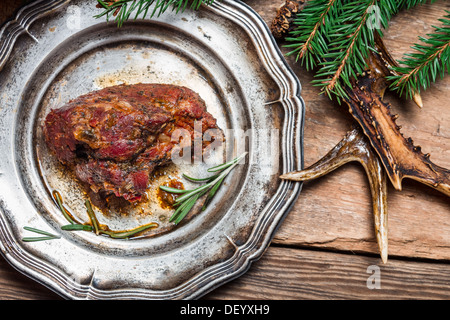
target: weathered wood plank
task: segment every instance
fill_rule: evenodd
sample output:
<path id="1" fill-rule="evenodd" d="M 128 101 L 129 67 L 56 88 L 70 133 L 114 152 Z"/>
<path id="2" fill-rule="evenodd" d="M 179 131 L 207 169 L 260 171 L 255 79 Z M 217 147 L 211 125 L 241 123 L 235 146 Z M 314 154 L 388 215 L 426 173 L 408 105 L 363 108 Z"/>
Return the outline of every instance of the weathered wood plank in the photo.
<path id="1" fill-rule="evenodd" d="M 0 300 L 50 300 L 61 299 L 58 295 L 53 292 L 42 285 L 21 274 L 10 265 L 6 261 L 1 255 L 0 258 Z"/>
<path id="2" fill-rule="evenodd" d="M 402 193 L 389 188 L 389 209 L 390 259 L 387 265 L 381 265 L 381 290 L 368 290 L 366 284 L 368 266 L 380 264 L 379 258 L 347 254 L 271 247 L 263 258 L 252 266 L 247 274 L 209 294 L 207 299 L 334 299 L 345 298 L 384 299 L 449 298 L 450 284 L 449 265 L 445 263 L 417 262 L 397 260 L 393 256 L 419 257 L 434 259 L 450 260 L 450 200 L 439 193 L 413 182 L 405 181 Z M 275 244 L 290 245 L 301 247 L 317 247 L 350 252 L 366 252 L 376 254 L 377 248 L 374 240 L 369 191 L 363 169 L 357 165 L 350 164 L 323 178 L 306 184 L 300 198 L 278 232 L 274 240 Z M 393 107 L 400 115 L 399 122 L 405 135 L 412 136 L 425 152 L 431 153 L 433 161 L 441 166 L 450 167 L 450 113 L 448 109 L 450 77 L 439 81 L 423 94 L 425 108 L 421 111 L 410 102 L 388 95 L 393 101 Z M 318 95 L 317 89 L 311 86 L 312 75 L 296 64 L 292 56 L 288 60 L 303 84 L 303 97 L 307 103 L 305 130 L 305 165 L 313 164 L 342 138 L 352 121 L 346 110 L 329 102 L 327 98 Z M 400 58 L 417 39 L 417 35 L 427 33 L 445 8 L 450 10 L 450 4 L 444 0 L 438 0 L 432 5 L 425 5 L 403 13 L 393 19 L 384 39 L 396 59 Z M 57 295 L 19 273 L 0 258 L 0 299 L 59 299 Z M 246 0 L 248 4 L 256 9 L 269 24 L 282 0 L 262 1 L 258 0 Z M 0 6 L 0 23 L 20 6 L 22 0 L 3 0 Z"/>
<path id="3" fill-rule="evenodd" d="M 450 265 L 446 263 L 439 263 L 404 261 L 392 259 L 385 265 L 380 264 L 380 258 L 347 254 L 278 247 L 272 245 L 260 260 L 253 264 L 245 275 L 221 287 L 206 295 L 203 299 L 217 300 L 240 299 L 262 299 L 266 300 L 293 299 L 450 299 Z M 0 300 L 60 300 L 59 296 L 48 289 L 17 272 L 4 259 L 0 259 Z M 369 289 L 366 282 L 370 276 L 375 276 L 373 268 L 379 268 L 380 289 Z M 377 282 L 369 281 L 373 286 Z"/>
<path id="4" fill-rule="evenodd" d="M 0 7 L 0 25 L 7 19 L 11 18 L 15 11 L 19 9 L 22 6 L 32 1 L 30 0 L 2 0 Z"/>
<path id="5" fill-rule="evenodd" d="M 246 275 L 218 289 L 203 298 L 208 299 L 249 299 L 286 300 L 299 299 L 446 299 L 450 298 L 450 265 L 446 264 L 391 260 L 388 265 L 381 265 L 379 258 L 337 253 L 275 247 L 271 247 L 261 259 L 251 267 Z"/>

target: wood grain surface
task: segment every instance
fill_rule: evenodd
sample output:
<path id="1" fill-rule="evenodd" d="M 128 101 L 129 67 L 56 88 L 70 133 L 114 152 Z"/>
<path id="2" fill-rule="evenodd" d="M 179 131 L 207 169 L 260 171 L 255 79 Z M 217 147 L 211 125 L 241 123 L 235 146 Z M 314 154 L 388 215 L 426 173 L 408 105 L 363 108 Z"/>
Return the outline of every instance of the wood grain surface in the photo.
<path id="1" fill-rule="evenodd" d="M 304 184 L 302 192 L 294 207 L 277 232 L 270 247 L 261 259 L 253 264 L 247 273 L 206 295 L 203 299 L 444 299 L 450 299 L 450 199 L 436 191 L 410 180 L 404 180 L 402 192 L 395 190 L 389 185 L 388 205 L 389 219 L 389 261 L 383 265 L 379 257 L 375 240 L 370 194 L 366 176 L 362 167 L 356 164 L 349 164 L 322 178 Z M 411 102 L 390 93 L 385 97 L 393 104 L 394 113 L 401 115 L 397 122 L 402 125 L 404 135 L 412 137 L 416 145 L 420 145 L 425 153 L 430 153 L 433 162 L 441 166 L 450 168 L 450 75 L 434 84 L 422 94 L 424 106 L 421 110 Z M 352 123 L 352 118 L 344 107 L 332 103 L 310 84 L 314 76 L 299 65 L 290 55 L 287 60 L 301 81 L 303 97 L 306 103 L 304 142 L 305 166 L 314 163 L 340 141 Z M 411 45 L 417 41 L 419 35 L 426 35 L 450 7 L 450 1 L 439 0 L 432 4 L 425 4 L 399 14 L 393 18 L 385 32 L 384 41 L 395 59 L 400 59 L 406 52 L 412 52 Z M 58 295 L 14 270 L 4 259 L 0 257 L 0 299 L 61 299 Z M 257 11 L 269 26 L 283 0 L 249 0 L 244 1 Z M 6 21 L 25 1 L 2 0 L 0 7 L 0 22 Z M 370 289 L 366 283 L 374 268 L 379 268 L 381 283 L 380 289 Z M 287 53 L 283 43 L 279 43 L 282 52 Z"/>

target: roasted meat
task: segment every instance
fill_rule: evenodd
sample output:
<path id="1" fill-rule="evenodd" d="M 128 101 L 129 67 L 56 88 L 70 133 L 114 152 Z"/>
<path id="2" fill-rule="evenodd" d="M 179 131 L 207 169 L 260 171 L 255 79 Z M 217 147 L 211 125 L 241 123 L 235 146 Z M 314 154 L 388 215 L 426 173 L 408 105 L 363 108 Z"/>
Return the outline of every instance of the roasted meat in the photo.
<path id="1" fill-rule="evenodd" d="M 95 193 L 112 194 L 132 202 L 140 200 L 148 186 L 152 171 L 157 167 L 171 162 L 172 154 L 181 143 L 192 146 L 194 137 L 210 129 L 221 130 L 217 127 L 216 120 L 206 109 L 205 103 L 198 94 L 185 87 L 162 84 L 136 84 L 110 87 L 81 96 L 69 102 L 61 108 L 53 110 L 46 117 L 43 130 L 47 146 L 53 151 L 60 162 L 73 168 L 78 179 L 87 184 Z M 170 136 L 177 129 L 181 129 L 189 134 L 189 141 L 174 139 Z"/>

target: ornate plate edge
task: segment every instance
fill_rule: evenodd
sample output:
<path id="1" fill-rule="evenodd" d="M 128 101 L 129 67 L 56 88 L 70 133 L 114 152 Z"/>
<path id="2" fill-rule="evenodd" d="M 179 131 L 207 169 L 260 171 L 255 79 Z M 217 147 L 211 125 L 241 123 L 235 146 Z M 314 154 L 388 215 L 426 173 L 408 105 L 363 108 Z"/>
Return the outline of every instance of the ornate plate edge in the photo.
<path id="1" fill-rule="evenodd" d="M 34 39 L 33 35 L 28 32 L 28 28 L 37 20 L 63 6 L 71 0 L 57 0 L 53 1 L 39 0 L 28 5 L 19 10 L 16 15 L 15 18 L 5 23 L 0 30 L 0 72 L 6 64 L 17 40 L 22 34 L 27 34 Z"/>
<path id="2" fill-rule="evenodd" d="M 21 250 L 6 222 L 0 215 L 0 236 L 4 239 L 0 243 L 0 251 L 7 261 L 17 270 L 65 298 L 78 299 L 197 299 L 225 283 L 234 279 L 245 273 L 253 262 L 258 260 L 267 249 L 277 229 L 295 202 L 300 193 L 302 184 L 297 182 L 282 181 L 277 192 L 271 199 L 271 204 L 266 207 L 266 211 L 272 210 L 271 214 L 261 214 L 262 218 L 257 221 L 247 242 L 239 246 L 229 239 L 236 249 L 235 253 L 230 259 L 206 269 L 178 287 L 162 291 L 143 289 L 100 290 L 91 285 L 82 285 L 71 279 L 60 270 L 52 266 L 47 265 L 34 256 Z M 241 1 L 223 0 L 210 5 L 212 9 L 228 14 L 243 27 L 252 32 L 254 39 L 262 48 L 269 68 L 277 71 L 276 75 L 284 86 L 279 100 L 275 101 L 283 105 L 287 117 L 283 125 L 284 151 L 289 151 L 289 156 L 283 157 L 283 172 L 297 170 L 303 168 L 303 131 L 305 106 L 302 98 L 300 82 L 284 59 L 270 60 L 274 57 L 283 57 L 264 20 L 250 7 Z M 19 36 L 26 33 L 33 37 L 28 31 L 33 22 L 70 2 L 70 0 L 57 0 L 51 1 L 39 0 L 21 9 L 16 15 L 15 19 L 8 22 L 0 30 L 0 70 L 4 67 Z M 291 137 L 287 141 L 293 141 L 295 150 L 286 150 L 286 137 Z M 1 209 L 5 210 L 4 206 L 0 204 Z"/>

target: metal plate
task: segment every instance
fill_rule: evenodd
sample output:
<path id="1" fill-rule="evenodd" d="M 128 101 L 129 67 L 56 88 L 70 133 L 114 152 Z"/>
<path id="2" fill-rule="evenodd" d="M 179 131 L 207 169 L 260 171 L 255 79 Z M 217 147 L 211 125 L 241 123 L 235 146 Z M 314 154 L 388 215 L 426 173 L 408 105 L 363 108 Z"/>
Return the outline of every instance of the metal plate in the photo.
<path id="1" fill-rule="evenodd" d="M 75 299 L 192 299 L 197 298 L 245 272 L 252 261 L 259 259 L 270 243 L 271 238 L 300 192 L 301 184 L 278 179 L 280 174 L 302 168 L 302 137 L 304 108 L 298 80 L 287 65 L 263 21 L 251 8 L 239 1 L 224 0 L 198 10 L 175 14 L 169 11 L 157 18 L 129 21 L 121 28 L 94 17 L 99 11 L 90 0 L 58 1 L 45 0 L 33 3 L 19 11 L 16 18 L 0 30 L 0 126 L 0 151 L 2 155 L 0 166 L 0 237 L 2 254 L 15 268 L 65 297 Z M 208 163 L 175 164 L 167 168 L 168 174 L 179 177 L 181 171 L 202 177 L 211 163 L 240 154 L 244 150 L 249 152 L 245 162 L 233 170 L 213 202 L 206 211 L 194 215 L 176 227 L 167 222 L 171 210 L 158 207 L 153 200 L 147 206 L 128 210 L 125 214 L 100 215 L 99 219 L 115 229 L 125 229 L 152 221 L 160 223 L 158 231 L 136 239 L 124 240 L 112 239 L 85 232 L 64 232 L 59 228 L 66 223 L 51 197 L 51 191 L 57 189 L 62 193 L 67 204 L 82 221 L 87 219 L 83 204 L 85 195 L 75 179 L 54 160 L 42 139 L 42 120 L 49 111 L 82 94 L 118 83 L 168 83 L 186 86 L 199 93 L 227 136 L 227 143 Z M 61 235 L 61 239 L 41 242 L 22 242 L 22 237 L 30 235 L 23 226 L 31 226 Z M 149 187 L 148 198 L 154 199 L 155 191 L 162 180 L 156 180 Z"/>

